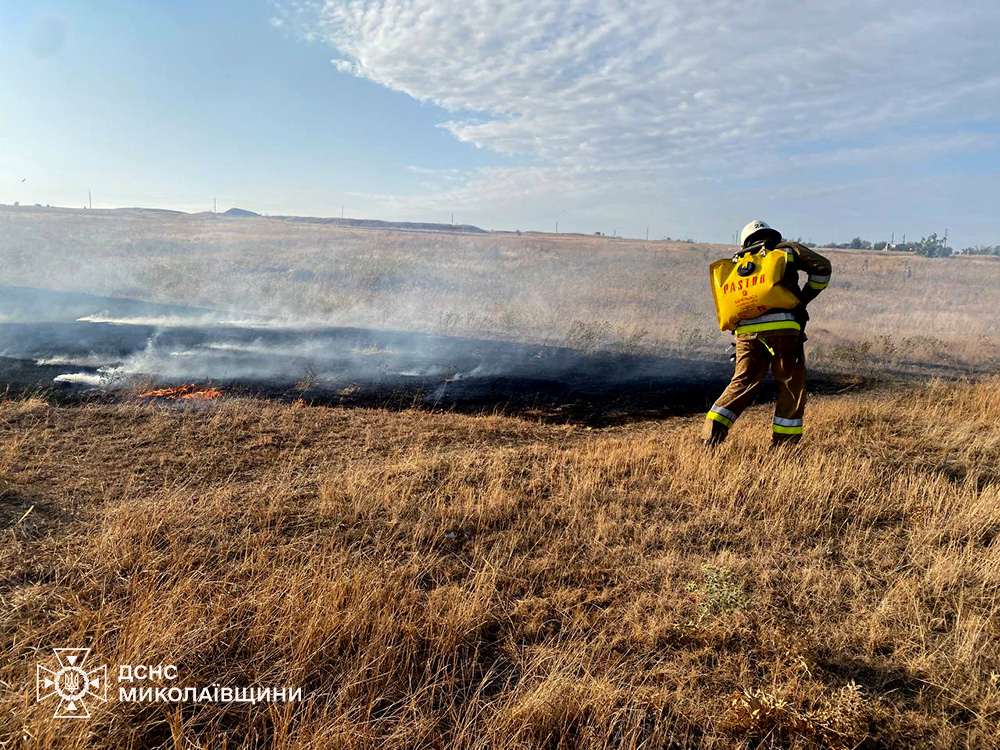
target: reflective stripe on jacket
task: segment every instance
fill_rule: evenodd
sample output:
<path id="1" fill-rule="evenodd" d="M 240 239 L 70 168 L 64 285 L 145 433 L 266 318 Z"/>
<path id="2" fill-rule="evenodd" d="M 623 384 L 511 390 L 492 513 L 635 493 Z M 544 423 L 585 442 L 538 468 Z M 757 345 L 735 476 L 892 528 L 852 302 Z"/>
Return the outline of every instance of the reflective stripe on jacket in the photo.
<path id="1" fill-rule="evenodd" d="M 753 319 L 741 320 L 734 332 L 738 335 L 786 330 L 801 331 L 801 324 L 796 320 L 796 316 L 790 311 L 768 313 Z"/>

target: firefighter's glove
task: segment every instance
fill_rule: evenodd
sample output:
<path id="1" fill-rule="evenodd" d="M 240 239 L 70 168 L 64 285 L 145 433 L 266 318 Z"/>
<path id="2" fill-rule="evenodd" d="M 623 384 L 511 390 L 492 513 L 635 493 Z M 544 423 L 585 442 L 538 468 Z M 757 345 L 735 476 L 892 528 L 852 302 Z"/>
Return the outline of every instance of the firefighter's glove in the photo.
<path id="1" fill-rule="evenodd" d="M 795 318 L 796 322 L 798 322 L 803 332 L 805 331 L 806 325 L 809 320 L 809 315 L 805 304 L 800 304 L 791 310 L 791 311 Z"/>

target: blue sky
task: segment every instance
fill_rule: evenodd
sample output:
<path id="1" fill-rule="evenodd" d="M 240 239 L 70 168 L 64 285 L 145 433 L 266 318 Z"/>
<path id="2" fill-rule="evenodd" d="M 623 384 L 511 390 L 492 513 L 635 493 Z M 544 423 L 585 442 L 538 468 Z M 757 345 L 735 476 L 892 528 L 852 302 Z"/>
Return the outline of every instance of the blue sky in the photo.
<path id="1" fill-rule="evenodd" d="M 235 205 L 267 213 L 352 216 L 431 221 L 457 220 L 491 228 L 599 231 L 725 241 L 749 218 L 761 217 L 793 236 L 824 240 L 926 234 L 947 229 L 956 246 L 1000 242 L 1000 220 L 994 206 L 1000 182 L 1000 6 L 973 0 L 959 10 L 918 0 L 842 0 L 838 3 L 719 0 L 695 4 L 660 0 L 331 0 L 327 2 L 59 2 L 6 0 L 0 23 L 0 201 L 82 206 L 90 188 L 96 207 L 139 205 L 201 210 Z"/>
<path id="2" fill-rule="evenodd" d="M 274 7 L 267 3 L 206 3 L 189 1 L 155 3 L 122 2 L 20 3 L 7 4 L 0 30 L 0 167 L 3 177 L 0 199 L 82 206 L 91 188 L 96 206 L 153 205 L 205 211 L 218 196 L 220 208 L 238 205 L 269 212 L 339 213 L 341 204 L 352 205 L 351 192 L 392 193 L 419 190 L 421 176 L 407 167 L 427 163 L 443 169 L 512 162 L 459 141 L 435 125 L 447 117 L 436 107 L 336 71 L 328 48 L 292 37 L 272 25 Z M 45 44 L 53 35 L 63 41 Z"/>

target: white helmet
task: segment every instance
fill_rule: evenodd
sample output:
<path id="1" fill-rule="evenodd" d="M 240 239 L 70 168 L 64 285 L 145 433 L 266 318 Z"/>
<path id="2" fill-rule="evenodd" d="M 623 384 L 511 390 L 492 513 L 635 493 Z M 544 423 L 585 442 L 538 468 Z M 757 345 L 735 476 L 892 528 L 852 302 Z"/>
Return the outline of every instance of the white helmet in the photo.
<path id="1" fill-rule="evenodd" d="M 761 220 L 753 220 L 744 226 L 740 234 L 740 242 L 742 249 L 755 242 L 769 238 L 773 238 L 776 242 L 780 242 L 782 238 L 780 233 Z"/>

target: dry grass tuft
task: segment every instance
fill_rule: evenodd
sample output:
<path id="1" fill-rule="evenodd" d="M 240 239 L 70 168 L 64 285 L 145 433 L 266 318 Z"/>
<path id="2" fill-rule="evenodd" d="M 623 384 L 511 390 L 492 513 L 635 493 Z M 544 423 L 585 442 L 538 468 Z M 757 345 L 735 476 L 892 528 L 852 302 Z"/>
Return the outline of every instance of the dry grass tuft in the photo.
<path id="1" fill-rule="evenodd" d="M 739 690 L 734 695 L 729 727 L 731 731 L 760 739 L 768 739 L 785 744 L 792 744 L 797 740 L 829 748 L 857 748 L 860 742 L 873 738 L 871 733 L 885 718 L 885 711 L 866 697 L 855 683 L 851 682 L 836 690 L 817 710 L 803 711 L 787 701 L 763 690 Z"/>

